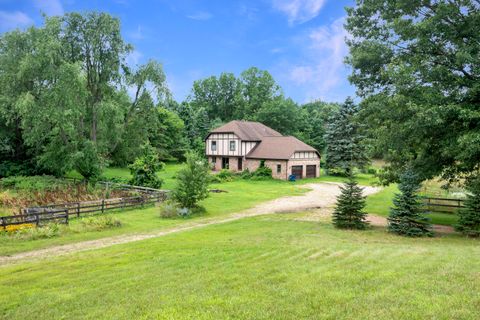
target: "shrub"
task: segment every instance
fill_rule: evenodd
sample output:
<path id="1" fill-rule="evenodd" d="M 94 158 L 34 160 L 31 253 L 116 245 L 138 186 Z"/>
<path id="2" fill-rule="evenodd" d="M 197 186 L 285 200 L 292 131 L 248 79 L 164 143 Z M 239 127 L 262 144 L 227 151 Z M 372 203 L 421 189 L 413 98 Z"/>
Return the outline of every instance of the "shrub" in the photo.
<path id="1" fill-rule="evenodd" d="M 196 206 L 198 202 L 208 197 L 209 193 L 208 191 L 209 177 L 209 170 L 208 165 L 205 160 L 196 153 L 191 152 L 186 155 L 186 166 L 177 173 L 177 183 L 172 193 L 172 198 L 179 203 L 181 207 L 192 208 Z"/>
<path id="2" fill-rule="evenodd" d="M 160 217 L 163 218 L 173 218 L 178 217 L 178 206 L 175 202 L 168 200 L 159 205 L 160 213 Z"/>
<path id="3" fill-rule="evenodd" d="M 222 169 L 216 176 L 222 181 L 232 181 L 234 177 L 234 174 L 230 171 L 226 169 Z"/>
<path id="4" fill-rule="evenodd" d="M 81 228 L 86 231 L 98 231 L 113 228 L 119 227 L 122 225 L 121 221 L 109 215 L 102 215 L 104 216 L 100 216 L 83 218 L 80 220 Z"/>
<path id="5" fill-rule="evenodd" d="M 178 206 L 178 204 L 171 200 L 167 200 L 159 206 L 160 210 L 160 217 L 163 218 L 168 219 L 180 217 L 186 218 L 192 215 L 197 215 L 205 213 L 205 209 L 201 206 L 197 206 L 193 208 L 182 208 Z"/>
<path id="6" fill-rule="evenodd" d="M 209 178 L 209 182 L 212 183 L 219 183 L 224 182 L 215 174 L 210 174 Z"/>
<path id="7" fill-rule="evenodd" d="M 249 179 L 253 177 L 253 172 L 252 174 L 248 168 L 246 169 L 240 173 L 240 177 L 243 179 Z"/>
<path id="8" fill-rule="evenodd" d="M 55 237 L 60 235 L 61 226 L 57 224 L 52 223 L 44 226 L 32 228 L 28 228 L 22 229 L 14 233 L 15 237 L 22 240 L 33 240 L 51 238 Z"/>
<path id="9" fill-rule="evenodd" d="M 252 175 L 253 177 L 260 178 L 272 178 L 272 172 L 271 168 L 265 166 L 261 166 L 255 170 Z"/>
<path id="10" fill-rule="evenodd" d="M 158 154 L 154 148 L 150 144 L 146 143 L 146 144 L 142 146 L 142 155 L 135 160 L 133 164 L 129 165 L 130 171 L 133 177 L 129 183 L 133 185 L 140 186 L 155 188 L 161 188 L 163 181 L 158 177 L 156 173 L 163 168 L 163 163 L 160 162 Z"/>

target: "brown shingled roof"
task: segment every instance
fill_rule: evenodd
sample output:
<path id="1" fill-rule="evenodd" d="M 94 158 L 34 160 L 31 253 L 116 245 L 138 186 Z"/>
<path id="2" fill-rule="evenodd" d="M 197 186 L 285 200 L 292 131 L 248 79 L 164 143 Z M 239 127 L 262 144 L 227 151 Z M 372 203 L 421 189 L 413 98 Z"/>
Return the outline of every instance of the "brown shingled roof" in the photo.
<path id="1" fill-rule="evenodd" d="M 267 159 L 290 159 L 294 152 L 301 151 L 313 151 L 318 153 L 317 150 L 296 138 L 292 136 L 277 136 L 273 137 L 264 137 L 260 143 L 246 155 L 246 158 Z"/>
<path id="2" fill-rule="evenodd" d="M 264 137 L 268 137 L 272 136 L 281 137 L 282 135 L 278 132 L 270 128 L 259 122 L 243 121 L 234 120 L 222 126 L 211 131 L 210 133 L 232 133 L 236 134 L 239 138 L 245 141 L 263 141 Z"/>

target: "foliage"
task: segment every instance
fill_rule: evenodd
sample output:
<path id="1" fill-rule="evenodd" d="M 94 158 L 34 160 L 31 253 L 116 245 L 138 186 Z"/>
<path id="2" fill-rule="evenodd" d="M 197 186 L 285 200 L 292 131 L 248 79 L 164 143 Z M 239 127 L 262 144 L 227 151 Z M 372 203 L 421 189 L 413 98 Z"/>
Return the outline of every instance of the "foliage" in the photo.
<path id="1" fill-rule="evenodd" d="M 297 130 L 299 123 L 299 108 L 293 100 L 284 98 L 281 96 L 275 98 L 275 99 L 264 103 L 254 115 L 254 119 L 280 132 L 285 135 L 293 135 Z"/>
<path id="2" fill-rule="evenodd" d="M 192 208 L 196 206 L 198 202 L 208 197 L 209 193 L 208 191 L 209 177 L 210 174 L 207 162 L 202 157 L 195 153 L 189 152 L 186 157 L 186 166 L 180 170 L 177 175 L 177 184 L 172 193 L 172 198 L 180 204 L 180 206 L 187 208 Z"/>
<path id="3" fill-rule="evenodd" d="M 113 228 L 117 228 L 122 225 L 121 220 L 117 219 L 110 215 L 99 215 L 101 216 L 88 217 L 80 219 L 81 231 L 98 231 Z"/>
<path id="4" fill-rule="evenodd" d="M 228 181 L 232 181 L 234 177 L 234 173 L 231 171 L 227 169 L 223 169 L 221 170 L 214 176 L 218 177 L 219 180 L 223 182 Z"/>
<path id="5" fill-rule="evenodd" d="M 400 193 L 396 193 L 393 201 L 394 207 L 390 209 L 390 214 L 388 218 L 388 231 L 401 235 L 413 237 L 426 236 L 431 236 L 432 234 L 428 220 L 423 214 L 423 206 L 418 193 L 421 186 L 418 176 L 411 167 L 407 167 L 402 175 L 398 186 Z"/>
<path id="6" fill-rule="evenodd" d="M 23 228 L 12 234 L 16 239 L 23 240 L 31 240 L 46 239 L 53 238 L 59 236 L 63 227 L 58 224 L 54 223 L 50 223 L 40 227 L 28 228 Z"/>
<path id="7" fill-rule="evenodd" d="M 90 12 L 80 13 L 71 12 L 62 16 L 44 18 L 44 24 L 39 27 L 32 27 L 24 31 L 17 30 L 0 35 L 0 125 L 0 163 L 7 161 L 20 165 L 27 164 L 29 170 L 19 170 L 11 165 L 5 175 L 15 173 L 25 174 L 46 172 L 59 176 L 74 168 L 80 169 L 93 179 L 98 167 L 91 162 L 88 168 L 84 168 L 83 157 L 93 160 L 104 157 L 117 159 L 119 153 L 132 162 L 136 153 L 124 150 L 131 148 L 137 150 L 140 145 L 155 134 L 162 121 L 154 117 L 157 107 L 154 102 L 163 103 L 168 95 L 165 78 L 161 65 L 154 61 L 132 68 L 126 64 L 126 58 L 133 48 L 122 39 L 119 20 L 105 13 Z M 131 99 L 127 93 L 129 89 L 136 93 Z M 97 155 L 91 153 L 95 148 Z"/>
<path id="8" fill-rule="evenodd" d="M 357 88 L 357 93 L 364 98 L 362 115 L 365 122 L 369 124 L 370 135 L 390 163 L 389 169 L 393 173 L 385 176 L 396 181 L 404 163 L 411 162 L 422 181 L 442 174 L 444 178 L 453 180 L 476 171 L 480 154 L 480 133 L 478 129 L 479 115 L 480 45 L 480 9 L 477 2 L 469 0 L 461 1 L 384 1 L 376 0 L 371 1 L 357 1 L 357 6 L 347 9 L 348 15 L 346 29 L 351 36 L 348 41 L 350 52 L 347 62 L 354 69 L 349 79 Z"/>
<path id="9" fill-rule="evenodd" d="M 332 216 L 332 221 L 335 227 L 349 229 L 365 229 L 369 223 L 365 220 L 367 215 L 363 210 L 366 204 L 363 194 L 363 188 L 359 187 L 354 175 L 350 174 L 348 181 L 344 185 L 340 187 L 341 191 L 341 194 L 337 196 L 336 206 Z"/>
<path id="10" fill-rule="evenodd" d="M 269 167 L 265 166 L 261 166 L 258 168 L 253 172 L 252 173 L 252 178 L 255 179 L 266 179 L 264 178 L 271 179 L 272 177 L 272 169 Z"/>
<path id="11" fill-rule="evenodd" d="M 163 163 L 160 162 L 159 157 L 155 149 L 147 143 L 142 146 L 142 152 L 141 156 L 136 159 L 133 164 L 129 165 L 129 167 L 132 177 L 130 181 L 131 185 L 141 186 L 155 188 L 161 188 L 163 181 L 158 177 L 157 172 L 163 168 Z"/>
<path id="12" fill-rule="evenodd" d="M 74 166 L 75 170 L 83 176 L 87 182 L 93 181 L 95 182 L 101 176 L 103 168 L 103 160 L 100 158 L 95 145 L 92 141 L 86 141 L 82 150 L 77 152 L 74 156 Z"/>
<path id="13" fill-rule="evenodd" d="M 349 170 L 353 167 L 358 167 L 362 168 L 366 166 L 369 161 L 366 151 L 364 138 L 360 131 L 361 127 L 356 117 L 358 113 L 358 106 L 356 106 L 351 98 L 348 98 L 338 111 L 332 115 L 327 126 L 325 137 L 327 148 L 327 152 L 326 166 L 329 172 L 339 172 L 349 175 Z"/>
<path id="14" fill-rule="evenodd" d="M 21 223 L 23 224 L 9 225 L 4 228 L 5 229 L 0 229 L 0 231 L 4 231 L 8 233 L 14 233 L 21 230 L 30 228 L 34 228 L 36 227 L 35 224 L 29 223 Z"/>
<path id="15" fill-rule="evenodd" d="M 469 179 L 467 183 L 467 189 L 470 193 L 467 193 L 467 198 L 464 203 L 466 208 L 459 211 L 459 220 L 456 229 L 466 235 L 476 237 L 480 236 L 480 176 L 478 175 L 473 178 Z"/>
<path id="16" fill-rule="evenodd" d="M 173 201 L 168 200 L 166 201 L 165 201 L 159 205 L 160 217 L 166 219 L 175 218 L 179 216 L 178 212 L 179 208 L 177 203 Z"/>
<path id="17" fill-rule="evenodd" d="M 33 192 L 42 191 L 51 191 L 59 189 L 64 188 L 67 183 L 65 180 L 61 179 L 51 176 L 12 176 L 0 180 L 0 187 L 3 189 L 13 189 L 19 191 Z"/>

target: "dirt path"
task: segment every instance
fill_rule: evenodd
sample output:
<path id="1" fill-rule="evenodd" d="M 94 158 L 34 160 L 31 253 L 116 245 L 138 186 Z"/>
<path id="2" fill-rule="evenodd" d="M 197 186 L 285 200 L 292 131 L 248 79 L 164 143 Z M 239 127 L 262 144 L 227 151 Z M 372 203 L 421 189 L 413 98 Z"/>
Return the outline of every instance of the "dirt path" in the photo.
<path id="1" fill-rule="evenodd" d="M 211 225 L 226 223 L 248 217 L 276 213 L 297 212 L 312 209 L 318 209 L 325 214 L 329 215 L 339 192 L 339 184 L 333 183 L 318 183 L 305 185 L 310 191 L 300 196 L 289 196 L 280 198 L 260 204 L 250 209 L 223 217 L 208 218 L 193 222 L 189 222 L 177 227 L 155 232 L 143 234 L 139 234 L 123 235 L 69 244 L 15 254 L 10 256 L 0 256 L 0 266 L 18 261 L 46 258 L 77 252 L 108 247 L 114 245 L 128 243 L 147 239 L 159 237 L 174 233 L 195 229 Z M 380 188 L 374 187 L 365 187 L 364 194 L 367 195 L 380 191 Z M 382 217 L 375 217 L 376 221 L 371 224 L 377 224 L 378 218 L 386 220 Z M 385 225 L 386 221 L 381 222 Z"/>

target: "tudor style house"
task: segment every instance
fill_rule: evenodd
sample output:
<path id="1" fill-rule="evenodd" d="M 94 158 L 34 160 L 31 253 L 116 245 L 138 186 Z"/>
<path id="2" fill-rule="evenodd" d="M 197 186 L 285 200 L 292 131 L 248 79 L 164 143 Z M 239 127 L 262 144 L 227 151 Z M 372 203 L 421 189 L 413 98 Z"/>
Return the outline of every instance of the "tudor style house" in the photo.
<path id="1" fill-rule="evenodd" d="M 295 175 L 297 179 L 315 177 L 319 177 L 320 167 L 320 155 L 317 150 L 292 136 L 283 136 L 278 132 L 258 122 L 242 121 L 232 121 L 211 131 L 205 139 L 206 154 L 214 170 L 228 169 L 234 171 L 240 171 L 247 170 L 254 171 L 263 164 L 272 169 L 272 177 L 286 180 L 291 175 Z"/>

